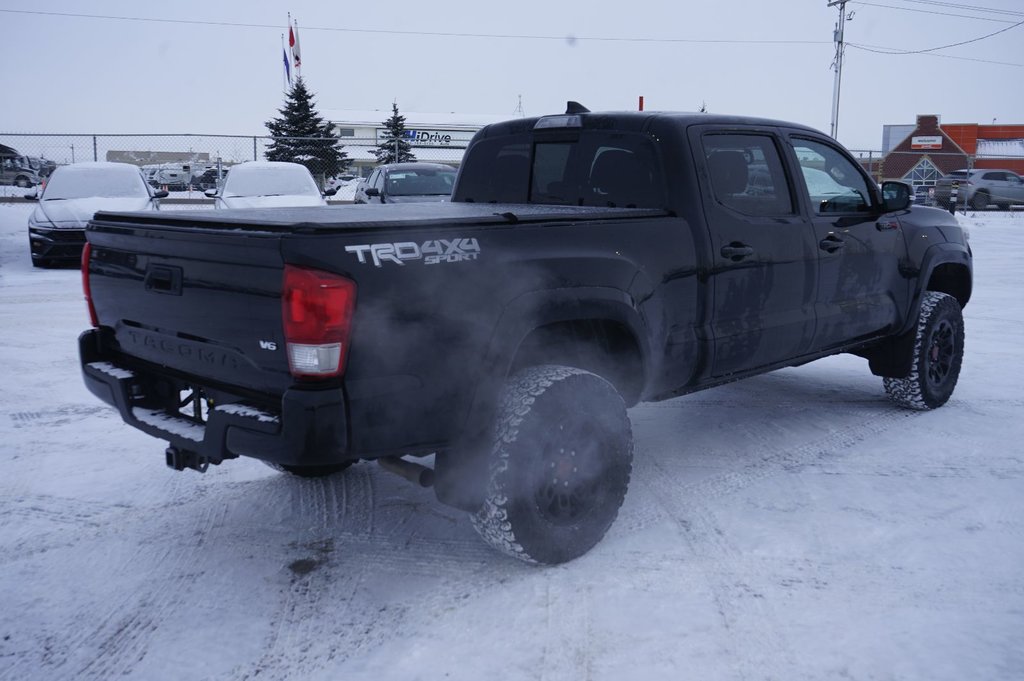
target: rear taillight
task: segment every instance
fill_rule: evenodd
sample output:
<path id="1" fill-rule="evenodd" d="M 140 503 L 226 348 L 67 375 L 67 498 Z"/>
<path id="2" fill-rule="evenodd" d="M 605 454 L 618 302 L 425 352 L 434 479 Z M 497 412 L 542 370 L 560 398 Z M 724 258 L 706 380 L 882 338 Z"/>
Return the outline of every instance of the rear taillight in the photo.
<path id="1" fill-rule="evenodd" d="M 330 272 L 285 265 L 282 294 L 282 312 L 285 338 L 290 370 L 293 376 L 326 378 L 343 375 L 348 348 L 351 324 L 356 298 L 356 284 L 351 280 Z"/>
<path id="2" fill-rule="evenodd" d="M 82 283 L 83 291 L 88 310 L 89 315 L 92 326 L 98 328 L 99 326 L 98 320 L 91 294 L 91 290 L 89 274 L 89 265 L 91 253 L 91 244 L 87 242 L 82 250 L 81 269 Z"/>

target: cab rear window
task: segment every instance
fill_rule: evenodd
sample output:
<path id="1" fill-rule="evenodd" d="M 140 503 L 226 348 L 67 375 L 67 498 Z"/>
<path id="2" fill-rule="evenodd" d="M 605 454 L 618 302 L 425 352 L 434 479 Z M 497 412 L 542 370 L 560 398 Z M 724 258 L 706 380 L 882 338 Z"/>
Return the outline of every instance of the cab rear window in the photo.
<path id="1" fill-rule="evenodd" d="M 660 161 L 650 140 L 642 134 L 582 131 L 562 136 L 534 136 L 523 134 L 482 140 L 473 145 L 467 155 L 453 200 L 482 203 L 527 203 L 559 205 L 652 208 L 664 208 L 666 203 L 664 178 Z"/>

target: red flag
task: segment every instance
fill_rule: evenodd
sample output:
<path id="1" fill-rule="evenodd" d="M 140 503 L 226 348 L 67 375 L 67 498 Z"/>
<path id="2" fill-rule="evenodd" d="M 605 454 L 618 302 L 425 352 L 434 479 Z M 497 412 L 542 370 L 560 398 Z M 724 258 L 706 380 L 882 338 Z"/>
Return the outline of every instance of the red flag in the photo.
<path id="1" fill-rule="evenodd" d="M 296 73 L 296 77 L 300 75 L 301 61 L 300 47 L 298 33 L 297 20 L 294 23 L 294 33 L 290 26 L 290 44 L 292 48 L 293 62 Z"/>

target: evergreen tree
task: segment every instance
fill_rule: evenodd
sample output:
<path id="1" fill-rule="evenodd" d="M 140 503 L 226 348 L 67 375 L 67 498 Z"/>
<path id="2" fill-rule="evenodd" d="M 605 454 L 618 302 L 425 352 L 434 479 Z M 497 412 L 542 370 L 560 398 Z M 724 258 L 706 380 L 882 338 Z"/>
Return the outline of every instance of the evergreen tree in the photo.
<path id="1" fill-rule="evenodd" d="M 411 150 L 411 145 L 406 137 L 405 117 L 400 115 L 398 111 L 397 103 L 393 103 L 393 112 L 391 117 L 384 122 L 385 129 L 380 142 L 374 153 L 379 163 L 390 163 L 415 161 L 416 157 Z"/>
<path id="2" fill-rule="evenodd" d="M 333 126 L 316 111 L 312 96 L 300 76 L 289 91 L 284 105 L 279 111 L 280 116 L 265 123 L 273 138 L 264 155 L 268 161 L 289 161 L 305 165 L 321 184 L 326 178 L 334 176 L 346 170 L 351 163 L 339 142 L 339 136 L 333 131 Z"/>

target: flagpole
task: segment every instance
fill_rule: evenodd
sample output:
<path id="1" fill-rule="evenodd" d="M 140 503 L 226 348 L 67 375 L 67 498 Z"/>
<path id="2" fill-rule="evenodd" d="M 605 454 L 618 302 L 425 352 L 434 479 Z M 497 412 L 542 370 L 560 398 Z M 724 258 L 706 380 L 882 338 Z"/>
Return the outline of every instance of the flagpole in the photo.
<path id="1" fill-rule="evenodd" d="M 284 64 L 283 81 L 283 90 L 287 93 L 288 85 L 288 65 L 286 60 Z M 286 57 L 287 55 L 284 49 L 284 44 L 283 33 L 280 35 L 282 51 L 282 55 Z"/>

